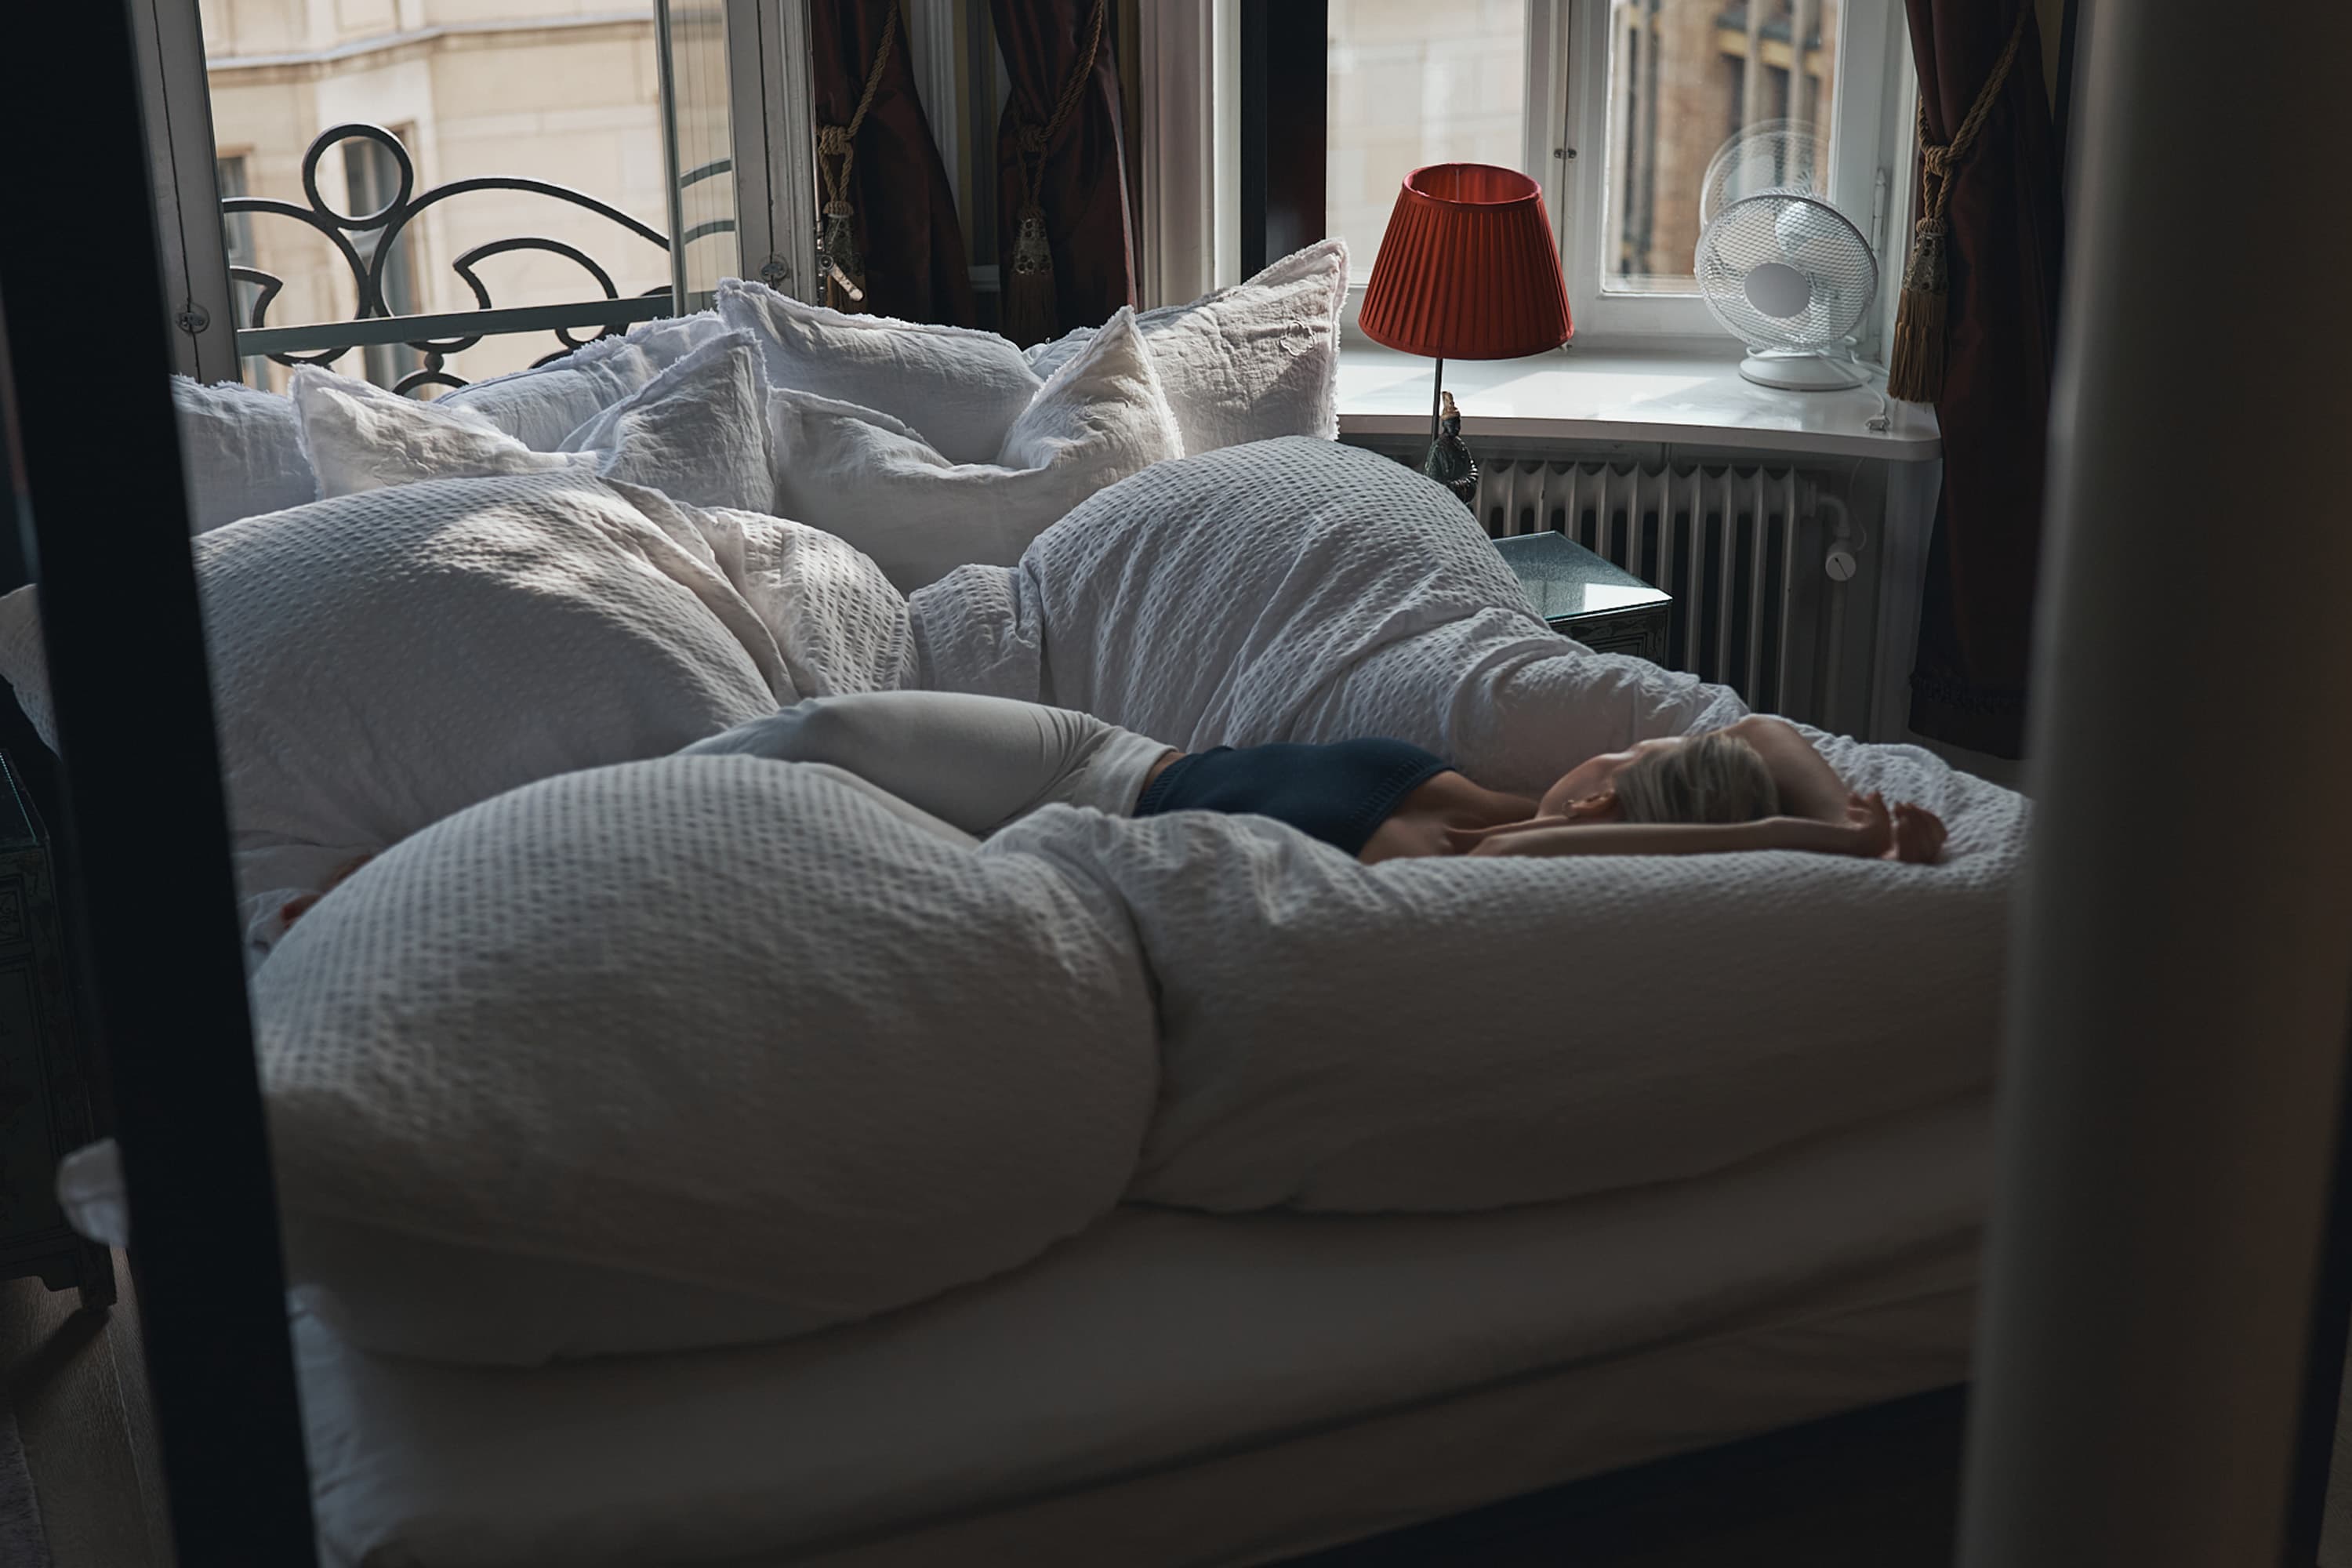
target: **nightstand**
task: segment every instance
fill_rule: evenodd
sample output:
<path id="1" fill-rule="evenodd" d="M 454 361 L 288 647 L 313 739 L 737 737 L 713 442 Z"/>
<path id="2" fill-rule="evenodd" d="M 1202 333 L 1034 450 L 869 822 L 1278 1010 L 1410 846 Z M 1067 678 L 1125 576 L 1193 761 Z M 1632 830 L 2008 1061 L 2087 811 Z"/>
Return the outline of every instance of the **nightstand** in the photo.
<path id="1" fill-rule="evenodd" d="M 1534 607 L 1553 629 L 1598 651 L 1630 654 L 1666 665 L 1671 595 L 1554 531 L 1494 540 L 1495 547 L 1511 567 Z"/>

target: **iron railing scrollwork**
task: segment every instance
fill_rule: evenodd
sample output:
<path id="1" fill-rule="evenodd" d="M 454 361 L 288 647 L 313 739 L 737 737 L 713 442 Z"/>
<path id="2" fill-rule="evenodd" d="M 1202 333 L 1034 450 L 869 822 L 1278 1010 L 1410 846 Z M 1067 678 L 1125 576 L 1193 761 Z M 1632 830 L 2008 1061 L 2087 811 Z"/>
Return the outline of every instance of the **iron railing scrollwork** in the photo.
<path id="1" fill-rule="evenodd" d="M 393 311 L 384 296 L 385 273 L 403 232 L 425 210 L 460 195 L 499 191 L 548 197 L 592 212 L 668 254 L 671 237 L 609 204 L 574 188 L 523 176 L 475 176 L 417 191 L 414 160 L 397 137 L 380 125 L 350 121 L 322 131 L 305 153 L 299 172 L 306 205 L 268 196 L 236 195 L 221 200 L 222 214 L 264 214 L 290 218 L 326 237 L 351 272 L 356 288 L 357 311 L 348 321 L 272 328 L 266 321 L 268 309 L 286 285 L 283 278 L 255 266 L 234 265 L 229 269 L 232 280 L 255 286 L 247 320 L 235 322 L 239 353 L 261 353 L 287 366 L 332 363 L 356 348 L 384 342 L 402 342 L 423 355 L 423 366 L 400 377 L 392 389 L 405 395 L 427 386 L 457 387 L 467 384 L 447 368 L 446 359 L 496 334 L 551 331 L 562 345 L 532 363 L 537 366 L 562 357 L 599 336 L 615 335 L 631 323 L 671 313 L 677 305 L 668 284 L 624 300 L 608 270 L 578 247 L 551 237 L 520 236 L 474 246 L 448 263 L 476 300 L 476 310 L 410 315 Z M 525 251 L 551 254 L 575 263 L 602 292 L 596 298 L 541 306 L 499 308 L 478 268 L 491 258 Z M 328 204 L 318 186 L 318 166 L 330 149 L 359 138 L 381 146 L 393 161 L 396 189 L 380 210 L 364 214 L 344 214 Z M 722 158 L 682 174 L 682 187 L 731 172 L 731 163 Z M 719 219 L 688 229 L 680 244 L 735 229 L 732 219 Z"/>

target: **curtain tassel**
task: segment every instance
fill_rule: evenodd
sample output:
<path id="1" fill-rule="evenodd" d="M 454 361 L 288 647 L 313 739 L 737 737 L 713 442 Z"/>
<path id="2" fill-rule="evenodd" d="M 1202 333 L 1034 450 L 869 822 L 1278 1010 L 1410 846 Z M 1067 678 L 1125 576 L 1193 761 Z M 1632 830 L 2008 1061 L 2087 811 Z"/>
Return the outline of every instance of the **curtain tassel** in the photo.
<path id="1" fill-rule="evenodd" d="M 1888 359 L 1887 396 L 1906 401 L 1935 403 L 1945 384 L 1949 284 L 1946 217 L 1955 179 L 1967 163 L 1985 123 L 2000 97 L 2034 14 L 2032 0 L 2023 0 L 2003 50 L 1948 144 L 1933 141 L 1924 94 L 1916 106 L 1920 163 L 1920 213 L 1902 281 L 1894 340 Z"/>
<path id="2" fill-rule="evenodd" d="M 1903 279 L 1888 367 L 1887 395 L 1905 401 L 1932 403 L 1941 395 L 1945 377 L 1948 283 L 1944 224 L 1934 218 L 1923 218 L 1917 223 Z"/>
<path id="3" fill-rule="evenodd" d="M 824 304 L 843 313 L 862 311 L 866 296 L 865 272 L 852 222 L 852 208 L 844 201 L 828 202 L 818 240 L 817 270 L 824 288 Z"/>
<path id="4" fill-rule="evenodd" d="M 1042 208 L 1033 204 L 1021 211 L 1013 252 L 1012 276 L 1005 285 L 1003 305 L 1003 335 L 1024 346 L 1047 342 L 1060 335 L 1054 266 Z"/>

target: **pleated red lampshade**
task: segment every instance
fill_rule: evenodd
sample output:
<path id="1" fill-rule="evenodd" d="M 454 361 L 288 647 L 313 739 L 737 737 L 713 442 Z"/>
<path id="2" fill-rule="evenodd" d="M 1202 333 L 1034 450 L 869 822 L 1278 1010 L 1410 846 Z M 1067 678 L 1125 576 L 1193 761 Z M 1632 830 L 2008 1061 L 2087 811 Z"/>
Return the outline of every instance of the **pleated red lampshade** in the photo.
<path id="1" fill-rule="evenodd" d="M 1556 241 L 1538 184 L 1526 174 L 1494 165 L 1444 163 L 1417 169 L 1405 178 L 1381 245 L 1358 320 L 1364 334 L 1382 344 L 1426 358 L 1511 359 L 1554 349 L 1573 333 Z"/>

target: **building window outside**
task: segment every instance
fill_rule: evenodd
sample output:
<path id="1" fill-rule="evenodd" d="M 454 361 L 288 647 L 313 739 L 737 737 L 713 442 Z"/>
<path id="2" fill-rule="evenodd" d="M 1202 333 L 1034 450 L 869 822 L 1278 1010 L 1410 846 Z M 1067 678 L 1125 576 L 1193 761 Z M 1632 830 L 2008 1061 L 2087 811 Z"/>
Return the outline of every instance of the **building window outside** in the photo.
<path id="1" fill-rule="evenodd" d="M 360 217 L 386 209 L 400 195 L 400 171 L 393 151 L 373 140 L 357 137 L 341 144 L 348 195 L 347 213 Z M 394 316 L 419 313 L 413 261 L 416 225 L 411 223 L 394 237 L 392 250 L 383 262 L 379 287 L 386 314 Z M 406 343 L 367 345 L 363 350 L 366 380 L 393 389 L 403 377 L 422 367 L 422 354 Z M 385 226 L 380 226 L 354 232 L 352 240 L 363 263 L 373 268 L 385 237 Z M 415 146 L 414 127 L 389 128 L 404 146 Z"/>
<path id="2" fill-rule="evenodd" d="M 330 7 L 206 4 L 199 9 L 220 193 L 268 197 L 307 207 L 301 164 L 315 138 L 334 124 L 375 124 L 394 132 L 415 163 L 419 189 L 466 179 L 525 177 L 579 191 L 664 234 L 670 217 L 653 6 L 580 6 L 564 0 L 479 0 L 465 8 L 467 26 L 415 34 L 391 0 L 347 0 Z M 400 231 L 383 278 L 385 308 L 395 314 L 473 310 L 479 301 L 448 260 L 498 241 L 534 236 L 583 253 L 605 270 L 623 299 L 668 288 L 672 268 L 663 248 L 599 214 L 544 195 L 494 189 L 466 193 L 430 205 Z M 264 213 L 226 216 L 224 233 L 234 262 L 281 279 L 268 324 L 293 326 L 349 321 L 360 308 L 350 268 L 330 237 L 299 219 Z M 561 304 L 604 296 L 604 286 L 572 257 L 544 247 L 503 250 L 476 268 L 498 308 Z M 398 193 L 398 167 L 390 150 L 362 137 L 327 147 L 316 173 L 320 196 L 340 213 L 366 215 Z M 472 382 L 520 370 L 562 348 L 551 331 L 493 334 L 446 357 L 448 374 Z M 347 351 L 330 368 L 390 386 L 423 366 L 418 351 L 396 344 Z M 363 259 L 383 238 L 381 228 L 348 232 Z M 247 323 L 256 284 L 233 288 L 240 324 Z M 267 376 L 281 388 L 289 370 L 268 361 Z"/>
<path id="3" fill-rule="evenodd" d="M 1842 0 L 1611 0 L 1607 166 L 1611 201 L 1600 243 L 1602 289 L 1618 293 L 1689 293 L 1695 289 L 1693 262 L 1700 229 L 1698 197 L 1708 163 L 1728 133 L 1801 112 L 1820 148 L 1817 168 L 1826 173 L 1832 163 L 1830 106 L 1833 101 Z"/>

